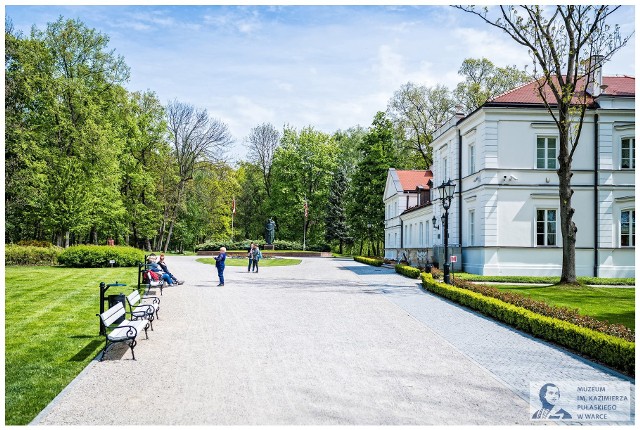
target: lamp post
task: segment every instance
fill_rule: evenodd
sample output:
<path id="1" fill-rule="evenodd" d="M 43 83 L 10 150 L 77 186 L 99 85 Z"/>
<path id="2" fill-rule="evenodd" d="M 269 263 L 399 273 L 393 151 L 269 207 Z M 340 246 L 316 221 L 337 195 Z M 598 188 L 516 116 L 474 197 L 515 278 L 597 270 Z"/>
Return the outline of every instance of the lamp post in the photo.
<path id="1" fill-rule="evenodd" d="M 439 194 L 439 198 L 441 201 L 445 212 L 443 216 L 444 240 L 444 263 L 443 267 L 444 273 L 444 281 L 446 284 L 450 284 L 450 267 L 448 251 L 448 239 L 449 235 L 448 224 L 448 211 L 451 205 L 455 188 L 455 184 L 449 179 L 446 183 L 444 182 L 438 187 Z"/>

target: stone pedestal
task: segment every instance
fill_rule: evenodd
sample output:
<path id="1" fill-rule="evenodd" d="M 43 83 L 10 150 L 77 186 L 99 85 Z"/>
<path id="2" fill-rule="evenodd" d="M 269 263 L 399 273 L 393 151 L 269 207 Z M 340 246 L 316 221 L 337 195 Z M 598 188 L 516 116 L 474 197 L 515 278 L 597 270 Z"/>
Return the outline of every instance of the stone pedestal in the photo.
<path id="1" fill-rule="evenodd" d="M 267 250 L 272 251 L 274 250 L 274 246 L 273 244 L 269 245 L 270 244 L 266 244 L 263 246 L 263 250 Z"/>

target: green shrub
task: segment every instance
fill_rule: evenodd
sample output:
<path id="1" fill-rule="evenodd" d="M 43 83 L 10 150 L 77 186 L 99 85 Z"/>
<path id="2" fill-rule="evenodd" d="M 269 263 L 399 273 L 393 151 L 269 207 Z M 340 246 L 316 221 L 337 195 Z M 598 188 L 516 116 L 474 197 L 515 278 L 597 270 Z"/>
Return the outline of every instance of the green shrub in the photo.
<path id="1" fill-rule="evenodd" d="M 371 265 L 380 267 L 383 263 L 383 260 L 379 259 L 360 256 L 353 256 L 354 260 L 362 263 Z"/>
<path id="2" fill-rule="evenodd" d="M 229 241 L 210 241 L 200 244 L 195 247 L 195 251 L 218 251 L 220 247 L 224 247 L 228 250 L 241 250 L 248 249 L 251 242 L 257 243 L 263 250 L 265 242 L 263 239 L 257 240 L 251 240 L 247 239 L 247 240 L 233 242 Z M 303 244 L 299 242 L 282 240 L 274 240 L 273 243 L 275 250 L 303 250 Z M 317 244 L 313 245 L 307 245 L 305 250 L 321 252 L 327 252 L 331 249 L 329 245 L 325 244 Z"/>
<path id="3" fill-rule="evenodd" d="M 51 248 L 55 246 L 51 243 L 46 241 L 32 240 L 22 240 L 17 243 L 17 245 L 24 246 L 30 246 L 46 248 Z"/>
<path id="4" fill-rule="evenodd" d="M 53 246 L 48 247 L 30 246 L 23 246 L 9 244 L 5 246 L 5 265 L 44 265 L 48 266 L 58 264 L 58 258 L 63 249 L 61 248 Z"/>
<path id="5" fill-rule="evenodd" d="M 61 253 L 58 257 L 59 263 L 68 267 L 110 267 L 109 260 L 115 260 L 114 267 L 132 267 L 143 261 L 144 257 L 144 251 L 132 247 L 122 246 L 77 245 L 68 248 Z"/>
<path id="6" fill-rule="evenodd" d="M 548 316 L 575 324 L 579 326 L 587 328 L 624 339 L 631 342 L 635 342 L 635 334 L 633 330 L 621 324 L 611 324 L 586 315 L 580 314 L 577 309 L 572 309 L 565 307 L 551 305 L 543 301 L 533 299 L 521 294 L 501 290 L 493 286 L 487 285 L 478 285 L 468 281 L 457 278 L 452 281 L 455 286 L 479 293 L 485 296 L 492 297 L 500 300 L 529 310 L 538 314 Z"/>
<path id="7" fill-rule="evenodd" d="M 408 277 L 417 279 L 420 276 L 421 270 L 408 265 L 402 264 L 396 264 L 395 267 L 395 271 L 398 273 Z"/>
<path id="8" fill-rule="evenodd" d="M 537 337 L 551 341 L 593 358 L 630 375 L 634 375 L 635 369 L 635 343 L 554 318 L 538 314 L 528 310 L 492 297 L 487 297 L 479 293 L 434 281 L 431 274 L 422 274 L 422 281 L 424 288 L 434 293 L 471 308 L 523 331 L 530 333 Z"/>

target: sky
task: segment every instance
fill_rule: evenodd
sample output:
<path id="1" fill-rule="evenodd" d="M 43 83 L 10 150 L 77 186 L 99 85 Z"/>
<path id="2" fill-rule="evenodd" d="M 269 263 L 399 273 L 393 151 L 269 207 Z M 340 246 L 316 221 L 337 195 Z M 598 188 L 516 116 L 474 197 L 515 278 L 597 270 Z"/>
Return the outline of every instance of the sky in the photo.
<path id="1" fill-rule="evenodd" d="M 365 127 L 370 125 L 377 111 L 384 111 L 392 94 L 408 81 L 428 86 L 443 84 L 452 89 L 462 80 L 457 72 L 464 59 L 486 57 L 497 66 L 513 65 L 523 68 L 532 63 L 527 50 L 476 17 L 445 5 L 289 6 L 262 5 L 258 6 L 203 5 L 181 6 L 158 4 L 101 6 L 79 3 L 75 5 L 6 5 L 5 12 L 16 28 L 28 35 L 32 26 L 43 29 L 60 16 L 79 20 L 110 38 L 109 47 L 124 58 L 131 70 L 131 78 L 125 85 L 129 91 L 154 91 L 163 105 L 172 100 L 191 104 L 226 123 L 235 141 L 229 157 L 236 161 L 246 156 L 246 138 L 254 126 L 269 122 L 280 130 L 286 125 L 299 129 L 308 126 L 327 133 L 359 125 Z M 635 40 L 634 36 L 629 44 L 615 55 L 604 67 L 604 75 L 635 75 Z M 611 16 L 611 22 L 620 24 L 622 35 L 635 31 L 635 7 L 626 6 Z"/>

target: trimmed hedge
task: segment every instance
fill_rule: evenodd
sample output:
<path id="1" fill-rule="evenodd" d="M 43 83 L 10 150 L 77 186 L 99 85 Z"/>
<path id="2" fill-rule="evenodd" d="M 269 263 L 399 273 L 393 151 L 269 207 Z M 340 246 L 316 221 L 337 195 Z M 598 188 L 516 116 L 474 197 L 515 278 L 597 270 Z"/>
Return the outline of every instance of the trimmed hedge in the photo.
<path id="1" fill-rule="evenodd" d="M 25 246 L 9 244 L 5 246 L 5 265 L 44 265 L 49 266 L 58 264 L 58 258 L 63 249 L 50 244 L 50 247 L 34 246 Z"/>
<path id="2" fill-rule="evenodd" d="M 473 309 L 535 336 L 565 346 L 606 364 L 616 369 L 633 376 L 635 372 L 635 343 L 602 333 L 554 318 L 537 314 L 531 311 L 476 292 L 434 281 L 430 274 L 422 274 L 423 287 L 434 293 Z"/>
<path id="3" fill-rule="evenodd" d="M 396 264 L 395 267 L 395 271 L 400 274 L 408 277 L 417 279 L 420 276 L 421 270 L 408 265 L 402 264 Z"/>
<path id="4" fill-rule="evenodd" d="M 560 306 L 551 305 L 543 301 L 530 298 L 522 294 L 507 291 L 503 291 L 494 286 L 486 285 L 478 285 L 468 281 L 457 278 L 451 282 L 455 286 L 476 292 L 486 296 L 495 298 L 500 300 L 529 310 L 538 314 L 558 319 L 575 324 L 579 326 L 587 328 L 624 339 L 631 342 L 635 342 L 635 332 L 629 328 L 621 324 L 612 324 L 606 321 L 599 320 L 590 316 L 580 314 L 578 310 Z"/>
<path id="5" fill-rule="evenodd" d="M 380 267 L 383 263 L 383 261 L 379 259 L 372 258 L 360 256 L 355 256 L 353 257 L 355 261 L 370 265 L 376 266 Z"/>
<path id="6" fill-rule="evenodd" d="M 560 282 L 560 276 L 512 276 L 490 275 L 480 275 L 465 273 L 455 273 L 456 278 L 476 282 L 489 282 L 512 283 L 543 283 L 556 284 Z M 584 277 L 578 277 L 577 282 L 583 285 L 635 285 L 635 278 L 606 278 Z"/>
<path id="7" fill-rule="evenodd" d="M 229 241 L 209 241 L 195 246 L 195 251 L 218 251 L 220 247 L 224 247 L 228 250 L 241 250 L 248 249 L 251 242 L 257 243 L 263 250 L 265 242 L 263 239 L 255 240 L 245 239 L 247 240 L 233 242 Z M 276 250 L 294 250 L 298 251 L 303 249 L 303 244 L 299 242 L 280 240 L 274 240 L 273 244 Z M 329 245 L 325 244 L 321 244 L 317 245 L 307 245 L 305 250 L 320 252 L 329 252 L 331 249 Z"/>
<path id="8" fill-rule="evenodd" d="M 144 260 L 144 251 L 136 248 L 125 246 L 114 246 L 79 245 L 72 246 L 64 250 L 58 257 L 59 263 L 68 267 L 82 267 L 86 268 L 111 267 L 109 260 L 115 260 L 114 267 L 134 267 Z"/>

